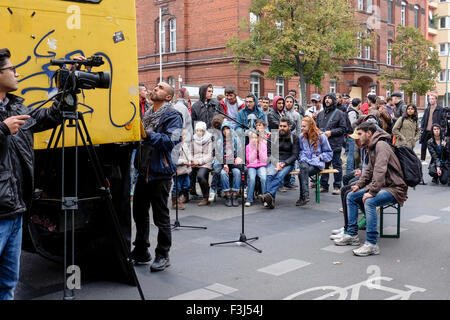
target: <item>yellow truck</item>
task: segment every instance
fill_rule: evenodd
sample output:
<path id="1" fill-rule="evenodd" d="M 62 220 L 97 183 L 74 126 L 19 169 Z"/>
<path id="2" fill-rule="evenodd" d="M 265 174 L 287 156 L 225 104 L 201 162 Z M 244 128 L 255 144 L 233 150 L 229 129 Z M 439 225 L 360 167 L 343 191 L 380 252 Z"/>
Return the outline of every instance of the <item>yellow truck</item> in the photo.
<path id="1" fill-rule="evenodd" d="M 49 64 L 51 59 L 70 59 L 79 55 L 87 56 L 100 55 L 105 63 L 91 72 L 106 71 L 110 73 L 111 81 L 109 89 L 83 90 L 78 96 L 79 102 L 77 110 L 83 114 L 92 141 L 111 191 L 114 205 L 122 231 L 129 246 L 131 235 L 130 188 L 130 162 L 134 142 L 140 140 L 140 125 L 137 54 L 136 15 L 134 0 L 38 0 L 0 0 L 0 48 L 9 48 L 12 55 L 11 60 L 20 75 L 19 91 L 13 93 L 26 99 L 24 104 L 32 109 L 59 92 L 53 79 L 58 67 Z M 66 162 L 63 169 L 60 147 L 47 150 L 51 131 L 35 134 L 35 187 L 35 200 L 24 220 L 24 243 L 26 248 L 58 262 L 63 260 L 63 240 L 64 216 L 61 209 L 62 195 L 61 173 L 65 172 L 65 197 L 78 190 L 78 207 L 74 216 L 74 227 L 70 223 L 68 228 L 75 230 L 75 248 L 76 264 L 90 264 L 88 271 L 95 272 L 93 267 L 99 259 L 105 259 L 99 266 L 114 273 L 114 263 L 107 263 L 119 258 L 115 253 L 120 244 L 113 230 L 114 226 L 94 178 L 94 172 L 85 147 L 75 148 L 75 129 L 67 126 L 64 141 L 66 148 Z M 79 149 L 78 185 L 75 189 L 74 165 L 75 149 Z M 118 264 L 124 270 L 124 261 Z"/>

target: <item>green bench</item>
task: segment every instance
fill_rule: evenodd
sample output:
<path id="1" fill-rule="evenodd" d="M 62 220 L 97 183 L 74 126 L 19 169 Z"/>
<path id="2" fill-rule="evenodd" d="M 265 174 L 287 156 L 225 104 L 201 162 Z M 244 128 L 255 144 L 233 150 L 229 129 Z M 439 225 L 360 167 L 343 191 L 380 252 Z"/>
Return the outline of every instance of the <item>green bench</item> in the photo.
<path id="1" fill-rule="evenodd" d="M 380 238 L 399 238 L 400 236 L 400 222 L 401 206 L 397 203 L 388 205 L 382 206 L 380 206 Z M 387 235 L 383 233 L 383 218 L 384 214 L 396 214 L 397 216 L 397 233 L 392 235 Z M 390 212 L 385 212 L 385 210 L 390 208 L 395 210 Z"/>
<path id="2" fill-rule="evenodd" d="M 338 173 L 338 170 L 336 169 L 325 169 L 315 175 L 315 194 L 316 202 L 319 203 L 320 203 L 320 185 L 319 180 L 320 182 L 320 176 L 323 174 Z M 294 170 L 289 173 L 290 174 L 297 175 L 299 174 L 299 170 Z"/>

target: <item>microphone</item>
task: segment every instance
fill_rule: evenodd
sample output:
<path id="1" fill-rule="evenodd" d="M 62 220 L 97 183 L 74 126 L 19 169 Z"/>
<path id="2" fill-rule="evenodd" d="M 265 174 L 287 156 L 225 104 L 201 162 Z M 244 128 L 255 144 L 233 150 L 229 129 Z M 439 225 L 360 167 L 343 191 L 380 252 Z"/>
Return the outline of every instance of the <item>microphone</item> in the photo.
<path id="1" fill-rule="evenodd" d="M 249 127 L 251 128 L 255 128 L 255 121 L 257 120 L 257 116 L 253 113 L 252 113 L 247 116 L 247 118 L 249 123 Z"/>

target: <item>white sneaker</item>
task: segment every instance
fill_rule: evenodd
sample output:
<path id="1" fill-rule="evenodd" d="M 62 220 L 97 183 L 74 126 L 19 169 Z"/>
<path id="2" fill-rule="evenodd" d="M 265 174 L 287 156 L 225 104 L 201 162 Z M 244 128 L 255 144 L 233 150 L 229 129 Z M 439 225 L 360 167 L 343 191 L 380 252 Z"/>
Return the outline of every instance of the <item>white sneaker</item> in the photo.
<path id="1" fill-rule="evenodd" d="M 245 201 L 245 207 L 249 207 L 253 204 L 252 203 L 247 201 L 246 203 Z"/>
<path id="2" fill-rule="evenodd" d="M 360 243 L 358 235 L 352 236 L 348 234 L 344 234 L 341 238 L 334 240 L 335 245 L 340 246 L 345 246 L 347 245 L 356 246 L 360 245 Z"/>
<path id="3" fill-rule="evenodd" d="M 339 239 L 343 237 L 345 233 L 343 231 L 342 233 L 334 234 L 330 235 L 330 240 L 335 240 Z"/>
<path id="4" fill-rule="evenodd" d="M 341 233 L 345 232 L 344 231 L 344 227 L 341 228 L 332 230 L 331 233 L 333 235 Z"/>
<path id="5" fill-rule="evenodd" d="M 376 244 L 375 245 L 367 242 L 365 242 L 364 245 L 359 248 L 352 250 L 355 256 L 365 256 L 374 255 L 378 255 L 380 252 L 379 246 Z"/>
<path id="6" fill-rule="evenodd" d="M 266 202 L 264 202 L 263 206 L 266 207 L 268 207 L 268 203 Z"/>

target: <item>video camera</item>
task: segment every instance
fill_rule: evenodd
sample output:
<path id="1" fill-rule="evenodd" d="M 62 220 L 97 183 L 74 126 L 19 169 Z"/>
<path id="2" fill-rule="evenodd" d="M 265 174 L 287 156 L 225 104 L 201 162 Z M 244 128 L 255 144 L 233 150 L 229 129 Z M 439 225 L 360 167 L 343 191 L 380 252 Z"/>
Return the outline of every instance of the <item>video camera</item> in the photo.
<path id="1" fill-rule="evenodd" d="M 110 88 L 110 72 L 89 72 L 77 70 L 71 71 L 64 66 L 68 64 L 74 65 L 76 64 L 88 67 L 97 67 L 104 64 L 102 57 L 98 55 L 94 55 L 86 60 L 76 60 L 54 59 L 50 61 L 50 65 L 56 65 L 60 67 L 60 69 L 56 71 L 55 78 L 55 85 L 61 90 L 68 89 L 77 92 L 81 89 Z"/>

